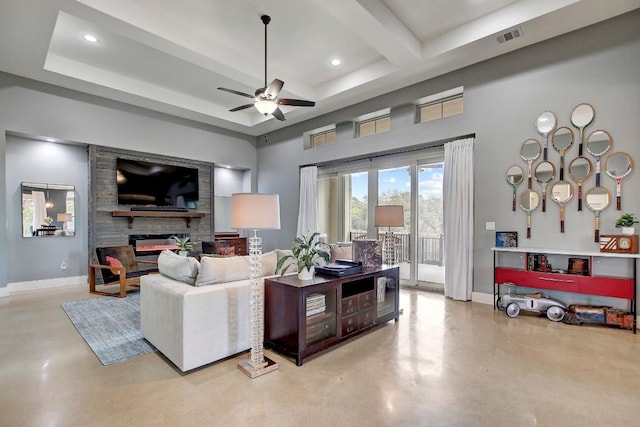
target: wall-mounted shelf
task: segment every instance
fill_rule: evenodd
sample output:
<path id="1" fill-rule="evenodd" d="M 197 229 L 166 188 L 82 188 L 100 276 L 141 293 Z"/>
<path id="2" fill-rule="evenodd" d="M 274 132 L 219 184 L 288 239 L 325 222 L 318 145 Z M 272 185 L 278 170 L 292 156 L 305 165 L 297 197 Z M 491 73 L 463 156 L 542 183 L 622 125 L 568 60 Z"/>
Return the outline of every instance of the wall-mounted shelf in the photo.
<path id="1" fill-rule="evenodd" d="M 116 210 L 112 211 L 112 217 L 128 217 L 129 229 L 133 228 L 134 218 L 139 217 L 171 218 L 184 218 L 187 223 L 187 227 L 190 227 L 193 218 L 200 218 L 205 216 L 206 213 L 189 211 L 190 212 L 161 211 L 137 211 Z"/>

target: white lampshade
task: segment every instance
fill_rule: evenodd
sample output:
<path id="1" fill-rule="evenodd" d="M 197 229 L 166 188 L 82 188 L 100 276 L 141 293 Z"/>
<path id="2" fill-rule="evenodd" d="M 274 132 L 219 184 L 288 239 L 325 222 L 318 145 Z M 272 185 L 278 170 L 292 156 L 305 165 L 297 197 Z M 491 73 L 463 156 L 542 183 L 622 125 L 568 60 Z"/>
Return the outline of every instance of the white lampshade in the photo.
<path id="1" fill-rule="evenodd" d="M 232 194 L 231 205 L 231 228 L 240 229 L 280 229 L 280 218 L 279 195 L 275 194 L 245 193 Z"/>
<path id="2" fill-rule="evenodd" d="M 374 227 L 404 227 L 404 222 L 403 205 L 380 205 L 375 207 L 375 212 Z"/>
<path id="3" fill-rule="evenodd" d="M 265 115 L 271 114 L 277 109 L 277 105 L 276 102 L 268 100 L 262 100 L 255 102 L 254 107 L 261 113 Z"/>
<path id="4" fill-rule="evenodd" d="M 57 216 L 57 221 L 60 222 L 69 222 L 73 219 L 72 218 L 71 214 L 65 213 L 58 213 Z"/>

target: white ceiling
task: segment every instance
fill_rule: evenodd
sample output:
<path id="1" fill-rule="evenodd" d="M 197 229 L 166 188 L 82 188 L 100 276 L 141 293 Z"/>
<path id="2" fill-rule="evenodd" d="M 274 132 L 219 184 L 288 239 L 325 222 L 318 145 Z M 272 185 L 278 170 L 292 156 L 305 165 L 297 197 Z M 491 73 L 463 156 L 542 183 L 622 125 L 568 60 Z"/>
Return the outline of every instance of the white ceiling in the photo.
<path id="1" fill-rule="evenodd" d="M 0 0 L 0 70 L 6 72 L 253 135 L 258 135 L 323 114 L 606 19 L 640 7 L 640 0 L 202 0 Z M 281 107 L 288 121 L 282 122 L 261 115 L 252 108 L 232 113 L 227 110 L 252 101 L 215 89 L 222 86 L 251 94 L 264 84 L 264 27 L 259 18 L 263 13 L 273 17 L 268 29 L 268 82 L 278 77 L 286 83 L 281 96 L 317 101 L 315 107 Z M 521 27 L 524 36 L 502 44 L 496 42 L 496 36 L 515 27 Z M 92 45 L 81 39 L 87 33 L 97 35 L 99 43 Z M 335 67 L 329 64 L 332 58 L 342 59 L 342 65 Z M 416 99 L 429 95 L 420 93 Z"/>

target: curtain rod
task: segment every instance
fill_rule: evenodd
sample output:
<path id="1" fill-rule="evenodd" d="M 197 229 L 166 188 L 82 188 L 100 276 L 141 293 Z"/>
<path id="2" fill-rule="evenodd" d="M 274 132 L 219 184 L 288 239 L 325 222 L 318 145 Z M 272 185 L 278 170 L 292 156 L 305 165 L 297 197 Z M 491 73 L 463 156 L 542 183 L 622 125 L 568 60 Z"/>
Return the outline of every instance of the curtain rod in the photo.
<path id="1" fill-rule="evenodd" d="M 355 156 L 338 160 L 324 162 L 313 164 L 308 164 L 302 165 L 298 168 L 302 168 L 312 166 L 322 167 L 338 165 L 355 161 L 364 160 L 371 160 L 382 157 L 418 151 L 430 148 L 435 148 L 442 147 L 447 143 L 461 139 L 470 138 L 475 138 L 475 133 L 471 134 L 458 136 L 442 140 L 422 144 L 415 146 L 409 146 L 402 149 L 395 149 L 382 151 L 362 156 Z"/>

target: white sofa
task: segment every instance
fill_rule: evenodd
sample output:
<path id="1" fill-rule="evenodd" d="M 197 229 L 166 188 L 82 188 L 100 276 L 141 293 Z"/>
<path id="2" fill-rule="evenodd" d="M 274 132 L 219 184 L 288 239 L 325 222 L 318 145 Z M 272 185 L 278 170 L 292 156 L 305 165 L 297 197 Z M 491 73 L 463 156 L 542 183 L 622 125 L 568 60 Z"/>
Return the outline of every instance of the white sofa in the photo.
<path id="1" fill-rule="evenodd" d="M 181 257 L 169 251 L 163 251 L 158 258 L 159 273 L 141 277 L 141 325 L 143 336 L 182 371 L 187 371 L 250 349 L 250 300 L 249 257 L 210 258 L 206 257 L 199 262 L 192 258 Z M 263 276 L 274 276 L 277 258 L 288 252 L 279 250 L 262 254 Z"/>

